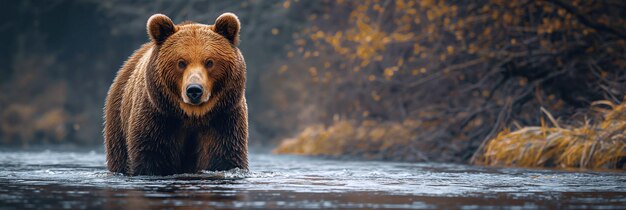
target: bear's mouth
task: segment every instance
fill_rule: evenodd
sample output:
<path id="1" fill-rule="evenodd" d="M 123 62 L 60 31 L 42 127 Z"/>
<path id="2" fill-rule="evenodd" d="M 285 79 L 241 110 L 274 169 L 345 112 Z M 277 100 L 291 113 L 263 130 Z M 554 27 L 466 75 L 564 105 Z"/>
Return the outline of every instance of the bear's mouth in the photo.
<path id="1" fill-rule="evenodd" d="M 202 94 L 202 96 L 194 99 L 184 95 L 182 98 L 183 98 L 183 102 L 187 104 L 197 106 L 207 102 L 210 99 L 211 93 L 209 92 Z"/>
<path id="2" fill-rule="evenodd" d="M 202 95 L 201 100 L 190 100 L 190 98 L 184 95 L 182 97 L 183 100 L 179 101 L 179 106 L 182 111 L 188 116 L 195 116 L 197 117 L 205 115 L 214 105 L 215 107 L 215 100 L 208 100 L 211 98 L 212 94 L 210 92 L 206 92 Z"/>

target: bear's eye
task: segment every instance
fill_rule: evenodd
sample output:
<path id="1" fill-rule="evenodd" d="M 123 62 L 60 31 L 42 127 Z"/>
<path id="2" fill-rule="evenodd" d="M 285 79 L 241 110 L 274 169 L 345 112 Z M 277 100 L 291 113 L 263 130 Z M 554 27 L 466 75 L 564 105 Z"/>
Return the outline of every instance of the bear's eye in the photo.
<path id="1" fill-rule="evenodd" d="M 213 65 L 214 64 L 212 60 L 210 59 L 205 62 L 205 67 L 207 68 L 211 68 Z"/>
<path id="2" fill-rule="evenodd" d="M 181 69 L 185 69 L 187 65 L 187 63 L 183 60 L 179 60 L 178 63 L 178 68 Z"/>

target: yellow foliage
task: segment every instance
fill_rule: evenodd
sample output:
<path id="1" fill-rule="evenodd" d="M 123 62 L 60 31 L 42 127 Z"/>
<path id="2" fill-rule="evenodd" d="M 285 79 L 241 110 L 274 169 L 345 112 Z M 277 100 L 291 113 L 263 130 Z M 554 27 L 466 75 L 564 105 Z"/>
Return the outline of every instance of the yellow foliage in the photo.
<path id="1" fill-rule="evenodd" d="M 459 162 L 473 152 L 475 143 L 490 134 L 493 124 L 508 124 L 515 120 L 538 123 L 537 116 L 531 116 L 527 110 L 542 105 L 558 111 L 558 115 L 571 114 L 575 106 L 570 102 L 597 100 L 600 93 L 610 97 L 620 97 L 624 92 L 619 77 L 626 64 L 622 59 L 626 42 L 604 31 L 599 31 L 581 22 L 575 13 L 553 3 L 541 1 L 520 2 L 516 1 L 488 0 L 483 2 L 430 0 L 412 1 L 402 0 L 394 1 L 362 0 L 335 4 L 329 3 L 322 14 L 310 14 L 304 29 L 293 34 L 293 44 L 286 48 L 289 68 L 279 68 L 284 75 L 278 79 L 290 86 L 301 87 L 291 100 L 279 101 L 295 113 L 300 112 L 301 106 L 316 106 L 314 113 L 298 115 L 304 124 L 329 120 L 335 113 L 356 120 L 386 119 L 392 121 L 405 118 L 419 119 L 421 135 L 412 142 L 421 150 L 434 153 L 428 156 L 451 156 Z M 318 144 L 336 144 L 336 134 L 328 131 L 334 124 L 327 127 L 321 125 L 308 127 L 299 136 L 286 141 L 277 151 L 297 151 L 304 154 L 316 153 L 320 148 Z M 358 132 L 363 125 L 351 123 L 354 128 L 355 145 L 364 145 L 381 150 L 383 144 L 393 148 L 387 139 L 389 127 Z M 602 18 L 596 12 L 605 6 L 603 2 L 599 8 L 584 10 L 593 3 L 577 0 L 566 3 L 579 11 L 581 16 Z M 624 19 L 612 15 L 607 21 L 591 19 L 591 22 L 620 30 Z M 530 128 L 525 130 L 529 135 L 534 132 L 565 135 L 558 127 L 536 131 Z M 576 90 L 568 92 L 573 100 L 565 100 L 562 91 L 584 86 L 594 90 Z M 572 154 L 583 154 L 580 149 L 562 150 Z M 597 148 L 599 144 L 582 144 L 586 149 Z M 290 83 L 302 83 L 304 77 L 310 77 L 306 85 Z M 565 81 L 582 82 L 571 87 Z M 301 92 L 308 92 L 310 97 L 301 97 Z M 555 78 L 566 85 L 556 85 Z M 588 76 L 572 72 L 589 72 Z M 285 127 L 292 128 L 292 124 L 286 123 Z"/>

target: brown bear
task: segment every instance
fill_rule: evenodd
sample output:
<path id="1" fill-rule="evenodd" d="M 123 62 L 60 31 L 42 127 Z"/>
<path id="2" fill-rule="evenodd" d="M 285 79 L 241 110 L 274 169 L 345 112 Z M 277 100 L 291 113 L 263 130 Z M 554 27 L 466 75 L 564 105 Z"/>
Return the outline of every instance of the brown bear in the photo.
<path id="1" fill-rule="evenodd" d="M 181 173 L 192 173 L 204 170 L 227 170 L 235 168 L 248 169 L 247 152 L 248 127 L 247 116 L 247 105 L 244 96 L 246 77 L 246 66 L 242 55 L 237 47 L 240 25 L 238 17 L 231 13 L 225 13 L 218 17 L 213 25 L 186 22 L 176 25 L 166 15 L 156 14 L 150 17 L 147 23 L 147 31 L 151 41 L 133 53 L 118 72 L 109 91 L 106 99 L 104 119 L 104 132 L 107 166 L 110 171 L 133 175 L 167 175 Z"/>

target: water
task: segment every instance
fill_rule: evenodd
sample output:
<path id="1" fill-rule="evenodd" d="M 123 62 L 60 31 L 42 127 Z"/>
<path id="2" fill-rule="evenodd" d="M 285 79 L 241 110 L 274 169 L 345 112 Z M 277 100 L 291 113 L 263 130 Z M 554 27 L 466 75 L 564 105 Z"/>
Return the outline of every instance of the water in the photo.
<path id="1" fill-rule="evenodd" d="M 111 209 L 184 208 L 193 207 L 221 209 L 226 208 L 280 208 L 295 209 L 362 208 L 421 209 L 444 208 L 482 209 L 491 208 L 532 209 L 537 208 L 560 209 L 591 208 L 626 209 L 626 176 L 621 172 L 562 171 L 481 167 L 451 164 L 375 162 L 371 161 L 340 161 L 308 157 L 250 154 L 250 171 L 233 170 L 224 172 L 208 172 L 160 177 L 150 176 L 128 177 L 108 172 L 105 168 L 104 154 L 97 152 L 45 152 L 0 152 L 0 209 L 59 209 L 63 208 L 80 209 L 91 209 L 98 208 Z"/>

